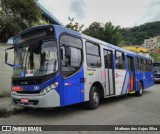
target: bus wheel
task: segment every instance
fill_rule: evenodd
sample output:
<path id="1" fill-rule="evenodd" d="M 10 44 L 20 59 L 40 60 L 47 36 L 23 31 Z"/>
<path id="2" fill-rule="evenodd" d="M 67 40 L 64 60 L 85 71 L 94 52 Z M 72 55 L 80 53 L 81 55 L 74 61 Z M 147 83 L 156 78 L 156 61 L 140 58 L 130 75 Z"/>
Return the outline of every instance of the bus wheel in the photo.
<path id="1" fill-rule="evenodd" d="M 139 86 L 137 87 L 139 87 L 137 92 L 136 93 L 137 96 L 142 96 L 143 92 L 143 87 L 141 82 L 139 82 Z"/>
<path id="2" fill-rule="evenodd" d="M 100 98 L 98 90 L 96 86 L 93 86 L 91 89 L 89 96 L 88 107 L 91 109 L 95 109 L 99 106 L 100 100 Z"/>

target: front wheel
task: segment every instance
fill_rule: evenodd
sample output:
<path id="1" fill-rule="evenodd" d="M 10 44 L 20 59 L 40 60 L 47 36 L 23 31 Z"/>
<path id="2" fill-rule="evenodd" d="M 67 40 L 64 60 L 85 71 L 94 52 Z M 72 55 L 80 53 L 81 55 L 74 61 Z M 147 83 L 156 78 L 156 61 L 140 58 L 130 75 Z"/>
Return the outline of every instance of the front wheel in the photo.
<path id="1" fill-rule="evenodd" d="M 100 100 L 99 94 L 98 90 L 96 86 L 93 86 L 90 91 L 89 97 L 89 101 L 87 103 L 89 108 L 91 109 L 95 109 L 99 106 Z"/>
<path id="2" fill-rule="evenodd" d="M 137 96 L 142 96 L 143 92 L 143 87 L 141 81 L 140 83 L 139 81 L 138 90 L 136 93 Z"/>

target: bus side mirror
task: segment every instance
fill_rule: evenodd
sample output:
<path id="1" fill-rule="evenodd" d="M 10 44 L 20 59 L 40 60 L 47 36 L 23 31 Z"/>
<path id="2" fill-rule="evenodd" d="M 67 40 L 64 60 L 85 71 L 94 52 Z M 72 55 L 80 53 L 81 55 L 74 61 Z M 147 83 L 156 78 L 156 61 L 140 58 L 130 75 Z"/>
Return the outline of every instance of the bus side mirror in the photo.
<path id="1" fill-rule="evenodd" d="M 5 49 L 5 63 L 10 66 L 13 67 L 14 65 L 14 54 L 13 47 Z M 11 51 L 9 53 L 6 51 Z"/>

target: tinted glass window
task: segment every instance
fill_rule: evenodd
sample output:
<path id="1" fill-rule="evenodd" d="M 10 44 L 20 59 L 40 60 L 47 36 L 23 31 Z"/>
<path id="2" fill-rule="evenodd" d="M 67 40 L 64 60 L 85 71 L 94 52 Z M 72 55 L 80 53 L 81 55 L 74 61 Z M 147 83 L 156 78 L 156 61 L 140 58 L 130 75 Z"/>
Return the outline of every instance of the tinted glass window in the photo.
<path id="1" fill-rule="evenodd" d="M 60 40 L 61 46 L 61 56 L 62 60 L 61 58 L 62 69 L 62 73 L 64 77 L 68 77 L 72 75 L 78 71 L 80 69 L 82 61 L 82 43 L 80 39 L 66 35 L 63 35 Z"/>
<path id="2" fill-rule="evenodd" d="M 139 71 L 139 61 L 138 57 L 134 58 L 136 59 L 136 70 Z"/>
<path id="3" fill-rule="evenodd" d="M 143 59 L 143 71 L 147 71 L 146 60 Z"/>
<path id="4" fill-rule="evenodd" d="M 142 67 L 141 58 L 137 57 L 136 58 L 136 70 L 138 71 L 142 71 Z"/>
<path id="5" fill-rule="evenodd" d="M 111 51 L 104 50 L 104 58 L 105 68 L 107 68 L 112 69 L 113 67 L 113 62 L 112 57 L 113 55 Z"/>
<path id="6" fill-rule="evenodd" d="M 49 74 L 56 72 L 58 69 L 58 64 L 57 45 L 55 41 L 46 41 L 44 42 L 33 46 L 31 45 L 26 47 L 18 48 L 15 49 L 15 63 L 19 65 L 20 63 L 21 67 L 19 68 L 14 68 L 13 71 L 13 75 L 14 77 L 18 77 L 21 76 L 22 68 L 24 72 L 23 73 L 25 77 L 38 76 Z"/>
<path id="7" fill-rule="evenodd" d="M 76 48 L 71 47 L 71 66 L 79 67 L 81 63 L 82 59 L 81 50 Z"/>
<path id="8" fill-rule="evenodd" d="M 88 66 L 99 67 L 101 66 L 100 57 L 99 57 L 92 55 L 87 55 L 87 64 Z"/>
<path id="9" fill-rule="evenodd" d="M 73 47 L 79 48 L 82 49 L 82 41 L 79 39 L 72 36 L 64 35 L 62 37 L 61 35 L 60 44 L 61 46 L 65 44 L 66 45 Z"/>
<path id="10" fill-rule="evenodd" d="M 124 53 L 117 51 L 116 52 L 116 68 L 119 69 L 125 69 L 125 62 L 124 57 Z"/>
<path id="11" fill-rule="evenodd" d="M 93 44 L 94 43 L 87 42 L 86 44 L 87 50 L 87 54 L 91 54 L 94 55 L 99 56 L 99 47 L 98 46 Z"/>
<path id="12" fill-rule="evenodd" d="M 139 66 L 139 70 L 142 71 L 142 62 L 141 58 L 138 58 Z"/>
<path id="13" fill-rule="evenodd" d="M 87 58 L 87 65 L 93 67 L 100 67 L 101 65 L 100 51 L 99 46 L 89 42 L 86 42 L 86 46 Z"/>
<path id="14" fill-rule="evenodd" d="M 152 72 L 152 61 L 148 61 L 147 64 L 149 73 L 150 72 Z"/>

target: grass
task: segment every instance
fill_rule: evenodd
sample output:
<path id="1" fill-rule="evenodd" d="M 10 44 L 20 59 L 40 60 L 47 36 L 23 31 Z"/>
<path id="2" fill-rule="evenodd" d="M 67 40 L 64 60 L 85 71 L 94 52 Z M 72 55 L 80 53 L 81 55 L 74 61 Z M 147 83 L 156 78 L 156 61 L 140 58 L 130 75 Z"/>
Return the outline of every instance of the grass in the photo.
<path id="1" fill-rule="evenodd" d="M 10 97 L 10 93 L 8 92 L 3 92 L 1 93 L 0 94 L 0 98 L 6 97 Z"/>

